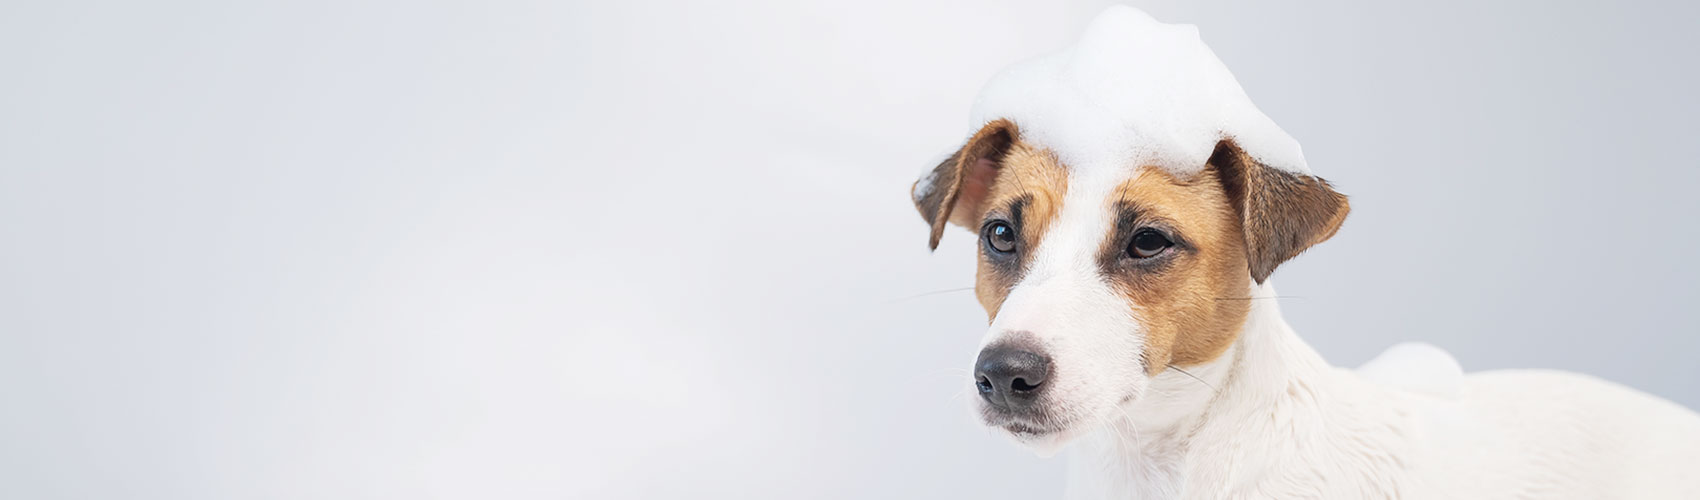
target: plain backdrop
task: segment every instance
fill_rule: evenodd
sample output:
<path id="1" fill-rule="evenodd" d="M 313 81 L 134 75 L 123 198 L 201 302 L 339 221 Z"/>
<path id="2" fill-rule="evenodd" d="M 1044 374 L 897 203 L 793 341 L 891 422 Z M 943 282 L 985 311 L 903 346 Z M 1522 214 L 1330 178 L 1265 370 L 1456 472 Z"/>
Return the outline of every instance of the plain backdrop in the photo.
<path id="1" fill-rule="evenodd" d="M 90 2 L 9 1 L 0 6 L 0 497 L 21 499 L 450 498 L 1043 498 L 1058 495 L 1064 458 L 1042 460 L 978 426 L 968 413 L 967 370 L 985 321 L 971 294 L 973 237 L 954 228 L 935 254 L 908 199 L 909 182 L 972 131 L 966 115 L 979 86 L 1004 65 L 1065 46 L 1105 2 L 918 1 L 800 2 Z M 1692 2 L 1136 2 L 1164 21 L 1194 23 L 1264 111 L 1303 143 L 1312 169 L 1352 196 L 1354 212 L 1338 236 L 1276 272 L 1285 314 L 1300 334 L 1335 363 L 1355 366 L 1397 341 L 1425 340 L 1453 351 L 1468 370 L 1542 366 L 1592 373 L 1693 406 L 1700 405 L 1700 263 L 1697 139 L 1700 4 Z"/>

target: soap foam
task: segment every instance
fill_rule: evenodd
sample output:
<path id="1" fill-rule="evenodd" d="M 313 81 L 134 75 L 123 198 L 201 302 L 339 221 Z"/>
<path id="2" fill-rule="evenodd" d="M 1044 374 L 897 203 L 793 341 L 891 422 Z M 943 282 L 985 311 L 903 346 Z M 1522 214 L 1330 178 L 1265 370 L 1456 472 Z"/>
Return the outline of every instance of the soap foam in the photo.
<path id="1" fill-rule="evenodd" d="M 1193 25 L 1161 23 L 1132 6 L 1113 6 L 1095 18 L 1077 43 L 1059 52 L 1013 65 L 992 79 L 978 97 L 972 116 L 976 125 L 1006 117 L 1018 126 L 1023 140 L 1053 150 L 1065 164 L 1078 171 L 1101 172 L 1107 169 L 1126 170 L 1150 164 L 1184 176 L 1200 172 L 1219 141 L 1229 137 L 1252 157 L 1269 166 L 1297 173 L 1309 172 L 1298 143 L 1255 107 L 1227 68 L 1202 41 Z"/>

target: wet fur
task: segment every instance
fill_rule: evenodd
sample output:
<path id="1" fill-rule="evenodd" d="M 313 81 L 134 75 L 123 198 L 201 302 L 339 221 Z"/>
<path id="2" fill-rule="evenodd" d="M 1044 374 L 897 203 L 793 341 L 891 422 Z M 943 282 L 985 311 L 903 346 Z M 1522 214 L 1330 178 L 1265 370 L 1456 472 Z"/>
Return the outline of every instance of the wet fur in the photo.
<path id="1" fill-rule="evenodd" d="M 1279 264 L 1334 235 L 1350 210 L 1345 198 L 1320 178 L 1266 167 L 1225 139 L 1202 172 L 1187 177 L 1145 166 L 1119 176 L 1077 173 L 1040 146 L 1023 142 L 1015 123 L 1000 119 L 982 129 L 914 188 L 916 207 L 931 226 L 934 247 L 948 221 L 977 232 L 988 218 L 1011 221 L 1019 235 L 1017 255 L 994 258 L 982 245 L 976 292 L 992 324 L 982 345 L 1018 337 L 1053 352 L 1056 368 L 1042 401 L 1046 410 L 1037 421 L 1009 423 L 990 411 L 982 416 L 1043 455 L 1074 442 L 1069 491 L 1074 498 L 1700 498 L 1700 478 L 1689 470 L 1700 461 L 1700 415 L 1657 398 L 1587 377 L 1553 372 L 1491 372 L 1462 377 L 1447 356 L 1401 366 L 1412 379 L 1461 381 L 1418 388 L 1331 366 L 1286 326 L 1267 280 Z M 1162 227 L 1176 244 L 1161 261 L 1131 262 L 1121 256 L 1132 230 Z"/>

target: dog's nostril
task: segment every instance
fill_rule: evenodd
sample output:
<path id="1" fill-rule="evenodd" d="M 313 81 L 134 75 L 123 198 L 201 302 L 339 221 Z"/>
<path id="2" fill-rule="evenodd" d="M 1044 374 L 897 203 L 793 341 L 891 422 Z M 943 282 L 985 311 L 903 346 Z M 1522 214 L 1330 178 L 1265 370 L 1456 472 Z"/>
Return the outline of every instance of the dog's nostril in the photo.
<path id="1" fill-rule="evenodd" d="M 1036 404 L 1049 371 L 1050 360 L 1039 347 L 1028 342 L 1005 342 L 992 345 L 982 351 L 976 362 L 975 383 L 981 396 L 993 406 L 1007 408 L 1025 408 Z"/>

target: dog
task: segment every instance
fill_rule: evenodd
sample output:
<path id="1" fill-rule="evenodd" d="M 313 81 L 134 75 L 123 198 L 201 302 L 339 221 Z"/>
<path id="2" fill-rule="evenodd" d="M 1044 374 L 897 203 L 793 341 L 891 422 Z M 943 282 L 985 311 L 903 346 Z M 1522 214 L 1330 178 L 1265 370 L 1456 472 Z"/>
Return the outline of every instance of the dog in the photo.
<path id="1" fill-rule="evenodd" d="M 982 92 L 975 133 L 913 186 L 913 202 L 931 231 L 929 246 L 936 249 L 948 224 L 965 227 L 979 236 L 975 293 L 990 322 L 974 363 L 975 411 L 983 423 L 1046 456 L 1070 446 L 1068 496 L 1075 498 L 1435 498 L 1700 499 L 1700 414 L 1664 400 L 1591 377 L 1552 371 L 1495 371 L 1465 375 L 1450 356 L 1433 346 L 1403 343 L 1355 371 L 1331 366 L 1284 322 L 1269 277 L 1282 263 L 1337 233 L 1350 211 L 1348 198 L 1303 166 L 1294 144 L 1223 81 L 1209 62 L 1151 52 L 1198 43 L 1195 32 L 1158 23 L 1131 7 L 1115 7 L 1098 18 L 1076 48 L 1008 71 Z M 1114 72 L 1151 60 L 1164 78 L 1122 78 Z M 1186 118 L 1193 110 L 1220 118 L 1201 126 L 1169 126 L 1153 121 Z M 1199 98 L 1120 96 L 1123 90 L 1198 94 Z M 1134 58 L 1098 65 L 1091 54 Z"/>

